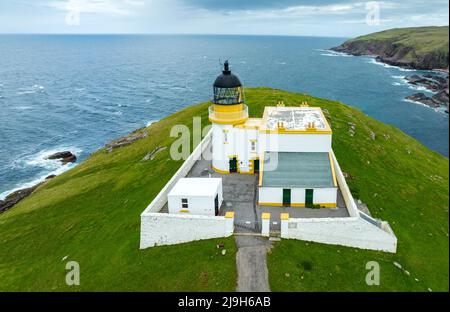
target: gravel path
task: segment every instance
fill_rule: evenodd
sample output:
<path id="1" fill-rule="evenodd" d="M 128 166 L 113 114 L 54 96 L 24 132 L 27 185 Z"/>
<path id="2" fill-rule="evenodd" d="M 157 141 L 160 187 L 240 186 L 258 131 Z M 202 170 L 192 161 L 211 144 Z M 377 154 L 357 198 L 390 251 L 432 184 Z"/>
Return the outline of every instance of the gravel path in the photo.
<path id="1" fill-rule="evenodd" d="M 268 280 L 267 257 L 267 253 L 271 246 L 268 240 L 264 238 L 251 236 L 236 236 L 236 242 L 238 247 L 238 251 L 236 257 L 236 262 L 238 275 L 237 290 L 239 292 L 266 292 L 270 291 L 270 288 Z"/>

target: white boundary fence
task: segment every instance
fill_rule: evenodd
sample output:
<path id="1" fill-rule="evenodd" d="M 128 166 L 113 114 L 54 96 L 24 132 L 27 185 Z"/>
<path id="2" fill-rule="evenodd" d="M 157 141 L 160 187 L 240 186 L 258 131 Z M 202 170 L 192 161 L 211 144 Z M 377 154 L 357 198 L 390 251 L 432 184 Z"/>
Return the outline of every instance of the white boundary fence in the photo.
<path id="1" fill-rule="evenodd" d="M 141 216 L 151 212 L 159 212 L 167 202 L 167 196 L 169 192 L 178 181 L 180 179 L 186 176 L 192 168 L 197 160 L 199 160 L 206 149 L 209 145 L 211 140 L 212 135 L 212 131 L 209 131 L 208 133 L 198 145 L 191 154 L 184 162 L 182 165 L 165 186 L 161 190 L 151 203 L 147 207 L 143 212 Z"/>
<path id="2" fill-rule="evenodd" d="M 378 250 L 395 253 L 397 248 L 397 239 L 395 235 L 387 222 L 383 221 L 377 220 L 364 213 L 359 211 L 349 189 L 333 151 L 332 156 L 336 173 L 336 177 L 350 216 L 346 218 L 291 218 L 281 221 L 281 238 L 297 239 L 322 243 L 347 246 L 373 250 Z"/>
<path id="3" fill-rule="evenodd" d="M 197 160 L 201 159 L 202 155 L 210 144 L 212 131 L 210 131 L 192 153 L 184 162 L 174 175 L 142 213 L 141 218 L 140 249 L 157 246 L 176 244 L 198 240 L 232 236 L 234 229 L 234 215 L 229 217 L 211 216 L 187 215 L 160 213 L 161 210 L 167 202 L 167 195 L 173 187 L 179 180 L 187 175 L 194 165 Z"/>
<path id="4" fill-rule="evenodd" d="M 141 234 L 140 249 L 162 245 L 169 245 L 182 243 L 199 240 L 232 236 L 234 229 L 234 218 L 193 215 L 168 214 L 164 213 L 148 213 L 141 216 Z"/>

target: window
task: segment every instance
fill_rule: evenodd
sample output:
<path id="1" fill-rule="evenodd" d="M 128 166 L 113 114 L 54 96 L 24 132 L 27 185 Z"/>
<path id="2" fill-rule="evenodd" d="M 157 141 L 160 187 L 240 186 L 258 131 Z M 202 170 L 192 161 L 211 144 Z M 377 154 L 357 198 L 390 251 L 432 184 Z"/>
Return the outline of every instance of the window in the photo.
<path id="1" fill-rule="evenodd" d="M 181 200 L 182 204 L 182 208 L 184 209 L 188 209 L 188 199 L 186 198 L 182 198 Z"/>
<path id="2" fill-rule="evenodd" d="M 228 142 L 228 130 L 223 130 L 224 136 L 224 144 L 227 144 Z"/>
<path id="3" fill-rule="evenodd" d="M 251 150 L 252 152 L 256 152 L 256 141 L 252 140 L 251 143 Z"/>

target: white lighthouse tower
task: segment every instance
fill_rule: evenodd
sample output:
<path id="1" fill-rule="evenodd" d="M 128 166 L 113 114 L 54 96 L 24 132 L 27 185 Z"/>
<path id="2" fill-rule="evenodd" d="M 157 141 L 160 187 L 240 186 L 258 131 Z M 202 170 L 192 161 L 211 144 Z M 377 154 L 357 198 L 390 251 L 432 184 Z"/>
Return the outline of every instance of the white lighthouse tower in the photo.
<path id="1" fill-rule="evenodd" d="M 213 156 L 212 165 L 214 170 L 220 173 L 231 173 L 239 171 L 238 146 L 238 139 L 234 137 L 240 134 L 235 129 L 235 125 L 242 124 L 246 122 L 248 118 L 248 108 L 244 103 L 244 92 L 242 84 L 237 76 L 231 73 L 228 62 L 226 60 L 222 74 L 218 76 L 214 83 L 214 93 L 213 104 L 209 109 L 209 119 L 212 124 L 212 138 Z"/>

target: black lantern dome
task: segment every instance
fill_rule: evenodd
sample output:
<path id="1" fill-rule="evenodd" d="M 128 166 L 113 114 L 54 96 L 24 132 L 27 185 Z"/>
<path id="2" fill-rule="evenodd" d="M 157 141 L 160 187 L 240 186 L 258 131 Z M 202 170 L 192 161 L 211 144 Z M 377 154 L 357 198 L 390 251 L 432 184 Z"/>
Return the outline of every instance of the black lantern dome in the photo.
<path id="1" fill-rule="evenodd" d="M 212 103 L 222 105 L 231 105 L 240 104 L 244 103 L 243 87 L 241 82 L 237 76 L 231 73 L 228 61 L 225 61 L 224 65 L 224 69 L 221 75 L 217 77 L 214 83 L 214 99 Z"/>

